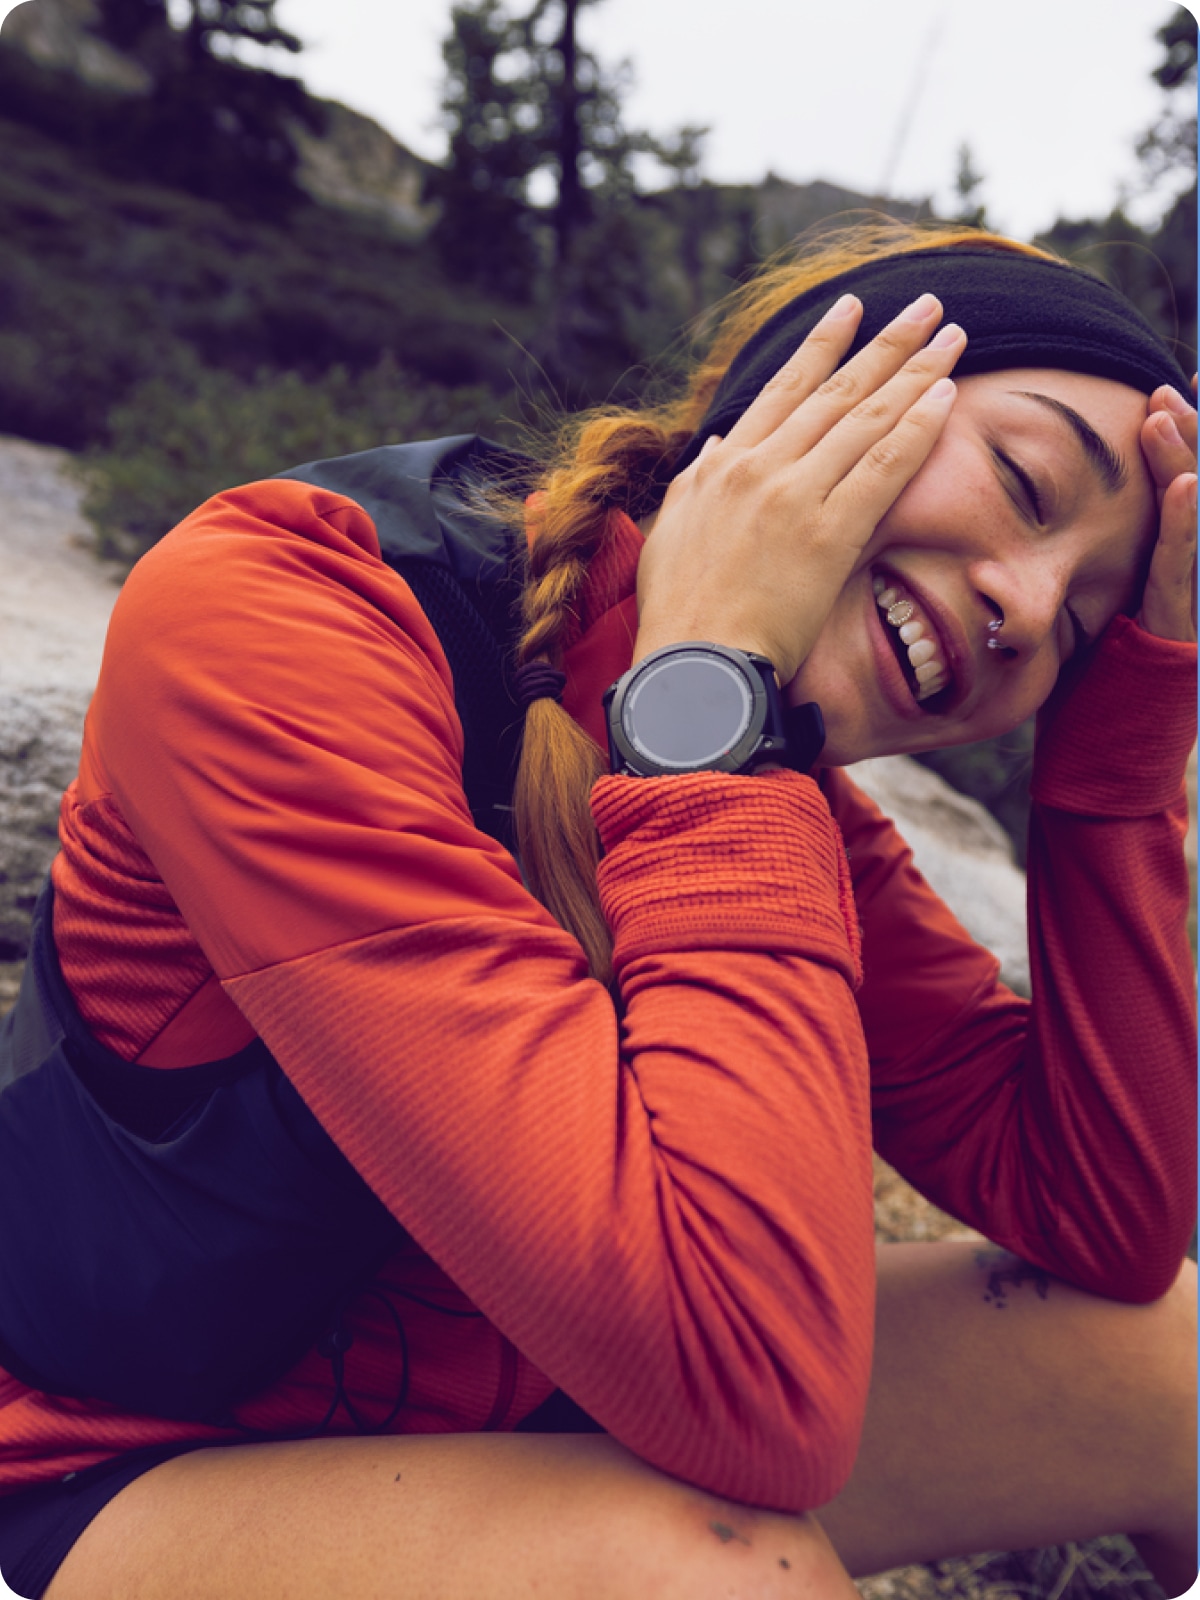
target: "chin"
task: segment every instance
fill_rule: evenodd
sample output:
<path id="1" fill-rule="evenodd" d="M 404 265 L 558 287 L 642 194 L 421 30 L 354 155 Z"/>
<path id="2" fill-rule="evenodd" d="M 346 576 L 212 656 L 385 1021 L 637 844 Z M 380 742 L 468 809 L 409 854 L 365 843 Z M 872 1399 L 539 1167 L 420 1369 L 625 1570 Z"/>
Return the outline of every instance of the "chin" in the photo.
<path id="1" fill-rule="evenodd" d="M 937 748 L 941 746 L 921 746 L 916 748 L 897 744 L 880 744 L 876 742 L 839 739 L 828 732 L 826 742 L 820 757 L 820 765 L 828 767 L 845 767 L 864 760 L 888 756 L 916 754 L 930 748 Z"/>
<path id="2" fill-rule="evenodd" d="M 949 719 L 930 719 L 927 727 L 909 725 L 893 728 L 869 727 L 861 715 L 846 714 L 831 706 L 828 712 L 822 707 L 826 725 L 826 742 L 820 757 L 820 765 L 831 767 L 849 766 L 861 760 L 898 755 L 913 756 L 1004 736 L 1013 732 L 1031 713 L 1023 713 L 996 724 L 967 726 Z"/>
<path id="3" fill-rule="evenodd" d="M 820 765 L 842 767 L 867 759 L 884 756 L 914 753 L 916 749 L 925 749 L 925 745 L 914 746 L 910 738 L 907 742 L 896 736 L 889 738 L 882 736 L 879 731 L 862 727 L 860 719 L 847 719 L 839 716 L 836 711 L 824 713 L 826 726 L 826 740 L 820 758 Z"/>

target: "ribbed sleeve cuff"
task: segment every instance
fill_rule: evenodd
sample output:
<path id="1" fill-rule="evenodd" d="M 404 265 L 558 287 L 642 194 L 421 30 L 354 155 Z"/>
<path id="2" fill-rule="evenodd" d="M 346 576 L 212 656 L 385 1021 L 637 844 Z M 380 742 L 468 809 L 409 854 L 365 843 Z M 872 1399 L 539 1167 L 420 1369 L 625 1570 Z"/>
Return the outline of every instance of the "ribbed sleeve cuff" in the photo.
<path id="1" fill-rule="evenodd" d="M 1119 616 L 1111 623 L 1082 677 L 1062 693 L 1057 691 L 1039 716 L 1031 796 L 1036 804 L 1091 816 L 1132 817 L 1153 815 L 1170 806 L 1179 794 L 1189 753 L 1196 738 L 1197 646 L 1150 636 L 1128 617 Z"/>
<path id="2" fill-rule="evenodd" d="M 649 954 L 699 948 L 760 949 L 802 955 L 833 965 L 856 987 L 861 978 L 859 924 L 841 835 L 815 782 L 792 772 L 749 776 L 706 773 L 659 779 L 605 777 L 592 789 L 592 808 L 605 852 L 598 874 L 602 905 L 614 934 L 614 962 L 618 975 L 624 962 Z"/>

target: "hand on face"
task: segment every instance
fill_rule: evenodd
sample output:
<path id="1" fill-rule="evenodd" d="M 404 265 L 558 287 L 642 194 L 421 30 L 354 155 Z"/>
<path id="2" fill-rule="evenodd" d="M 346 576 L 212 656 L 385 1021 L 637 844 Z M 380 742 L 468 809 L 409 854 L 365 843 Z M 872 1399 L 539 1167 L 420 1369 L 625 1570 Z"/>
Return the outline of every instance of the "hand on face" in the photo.
<path id="1" fill-rule="evenodd" d="M 1162 638 L 1194 642 L 1196 638 L 1197 443 L 1197 411 L 1176 391 L 1164 386 L 1150 397 L 1147 417 L 1141 431 L 1141 446 L 1158 491 L 1159 529 L 1137 622 L 1147 631 Z"/>
<path id="2" fill-rule="evenodd" d="M 872 755 L 912 753 L 996 736 L 1011 730 L 1047 700 L 1065 662 L 1100 636 L 1115 613 L 1136 606 L 1157 525 L 1155 483 L 1138 443 L 1148 412 L 1144 395 L 1111 380 L 1053 369 L 1005 369 L 960 379 L 957 401 L 933 451 L 879 523 L 864 556 L 789 691 L 789 698 L 821 703 L 828 732 L 825 759 L 840 765 Z M 924 699 L 911 680 L 930 665 L 923 636 L 914 647 L 908 634 L 915 626 L 931 640 L 950 687 Z M 895 629 L 879 607 L 879 581 L 910 598 L 917 616 Z"/>
<path id="3" fill-rule="evenodd" d="M 824 318 L 723 439 L 711 439 L 694 464 L 671 483 L 639 565 L 639 629 L 634 661 L 668 644 L 699 639 L 761 653 L 772 662 L 782 683 L 790 681 L 806 657 L 881 518 L 925 461 L 949 416 L 955 393 L 952 383 L 940 386 L 966 344 L 965 334 L 950 325 L 928 344 L 942 311 L 934 296 L 924 296 L 841 369 L 837 367 L 853 340 L 863 308 L 849 295 Z"/>

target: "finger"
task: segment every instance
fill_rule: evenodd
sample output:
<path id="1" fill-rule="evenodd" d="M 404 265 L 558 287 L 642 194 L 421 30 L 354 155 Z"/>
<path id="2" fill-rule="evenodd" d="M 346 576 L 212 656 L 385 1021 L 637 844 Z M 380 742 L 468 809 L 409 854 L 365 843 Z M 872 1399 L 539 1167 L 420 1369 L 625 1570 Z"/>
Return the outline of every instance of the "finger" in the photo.
<path id="1" fill-rule="evenodd" d="M 1143 424 L 1140 435 L 1143 452 L 1158 489 L 1162 492 L 1180 474 L 1194 471 L 1197 463 L 1194 422 L 1190 444 L 1178 424 L 1176 416 L 1167 410 L 1159 410 L 1150 413 Z"/>
<path id="2" fill-rule="evenodd" d="M 852 343 L 862 316 L 862 303 L 854 295 L 845 294 L 827 311 L 784 365 L 767 383 L 730 431 L 727 439 L 739 448 L 750 448 L 766 437 L 835 370 Z"/>
<path id="3" fill-rule="evenodd" d="M 784 459 L 793 460 L 806 453 L 841 420 L 861 408 L 864 413 L 890 414 L 892 424 L 899 415 L 882 396 L 884 389 L 906 368 L 912 374 L 926 372 L 925 388 L 954 365 L 940 353 L 945 341 L 955 336 L 940 328 L 932 340 L 926 343 L 941 313 L 940 303 L 931 295 L 924 295 L 905 310 L 860 351 L 821 384 L 803 406 L 795 408 L 775 432 L 770 441 Z"/>
<path id="4" fill-rule="evenodd" d="M 951 412 L 958 392 L 951 378 L 941 378 L 905 411 L 893 428 L 856 459 L 854 463 L 829 494 L 826 502 L 831 526 L 849 525 L 861 530 L 860 549 L 866 545 L 879 522 L 932 452 Z"/>
<path id="5" fill-rule="evenodd" d="M 822 328 L 821 324 L 768 384 L 727 435 L 729 443 L 738 448 L 750 448 L 768 439 L 818 392 L 825 398 L 826 426 L 894 374 L 905 361 L 924 345 L 942 312 L 936 297 L 926 294 L 910 305 L 846 365 L 837 367 L 853 338 L 842 338 L 836 359 L 829 361 L 825 334 L 810 354 L 809 344 Z M 856 303 L 853 327 L 855 332 L 861 316 L 861 306 Z"/>
<path id="6" fill-rule="evenodd" d="M 779 444 L 805 465 L 807 481 L 818 494 L 828 495 L 863 459 L 871 449 L 880 445 L 897 427 L 904 415 L 941 379 L 948 376 L 966 345 L 966 334 L 955 324 L 946 324 L 927 347 L 910 359 L 890 380 L 857 404 L 846 416 L 830 421 L 819 396 L 778 431 Z M 913 436 L 906 432 L 899 437 L 908 440 Z"/>
<path id="7" fill-rule="evenodd" d="M 1197 446 L 1197 410 L 1177 389 L 1165 384 L 1152 394 L 1149 401 L 1148 409 L 1151 414 L 1164 414 L 1170 416 L 1188 447 L 1195 453 Z"/>
<path id="8" fill-rule="evenodd" d="M 1162 638 L 1191 641 L 1196 639 L 1195 577 L 1197 498 L 1197 479 L 1194 473 L 1180 475 L 1171 483 L 1163 497 L 1159 535 L 1152 557 L 1138 621 L 1145 630 Z"/>

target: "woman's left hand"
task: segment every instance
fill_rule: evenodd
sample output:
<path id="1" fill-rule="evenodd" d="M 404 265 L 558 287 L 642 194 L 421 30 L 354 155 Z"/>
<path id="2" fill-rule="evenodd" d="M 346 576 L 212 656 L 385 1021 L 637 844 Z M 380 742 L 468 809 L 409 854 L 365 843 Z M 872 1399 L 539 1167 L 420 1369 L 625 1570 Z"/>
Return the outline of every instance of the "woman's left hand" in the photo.
<path id="1" fill-rule="evenodd" d="M 1159 529 L 1137 622 L 1146 631 L 1163 638 L 1192 642 L 1196 640 L 1197 456 L 1197 410 L 1175 391 L 1163 386 L 1151 396 L 1141 434 L 1141 445 L 1158 491 Z"/>

